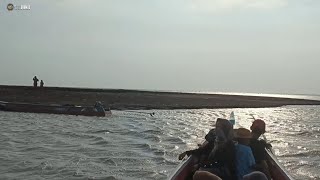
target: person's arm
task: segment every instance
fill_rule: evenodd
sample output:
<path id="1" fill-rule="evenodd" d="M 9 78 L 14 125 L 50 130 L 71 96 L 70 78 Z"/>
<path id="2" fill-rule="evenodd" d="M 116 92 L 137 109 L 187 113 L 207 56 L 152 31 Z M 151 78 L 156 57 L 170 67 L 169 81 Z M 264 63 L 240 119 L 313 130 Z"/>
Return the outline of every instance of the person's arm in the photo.
<path id="1" fill-rule="evenodd" d="M 187 152 L 188 151 L 184 152 L 180 154 L 179 153 L 178 159 L 181 160 L 186 156 Z"/>
<path id="2" fill-rule="evenodd" d="M 187 156 L 194 155 L 198 155 L 202 153 L 206 147 L 207 147 L 208 143 L 206 140 L 199 148 L 187 151 L 184 152 L 180 154 L 178 158 L 180 159 L 178 160 L 182 160 L 187 154 Z"/>
<path id="3" fill-rule="evenodd" d="M 260 140 L 260 141 L 257 147 L 256 148 L 256 156 L 257 156 L 255 169 L 260 171 L 264 173 L 267 177 L 269 179 L 271 179 L 271 175 L 270 174 L 268 165 L 266 161 L 267 155 L 265 148 L 267 148 L 271 146 L 272 145 L 267 143 L 263 140 Z"/>
<path id="4" fill-rule="evenodd" d="M 215 129 L 211 129 L 207 134 L 205 137 L 205 139 L 206 141 L 196 149 L 187 151 L 184 152 L 179 155 L 179 160 L 182 160 L 186 155 L 188 156 L 196 154 L 203 154 L 201 153 L 209 147 L 209 145 L 208 147 L 209 142 L 214 142 L 216 136 L 215 135 Z"/>
<path id="5" fill-rule="evenodd" d="M 193 150 L 187 151 L 186 150 L 186 154 L 189 156 L 192 155 L 196 155 L 194 154 L 198 155 L 202 154 L 202 153 L 208 146 L 208 142 L 206 141 L 198 148 Z"/>
<path id="6" fill-rule="evenodd" d="M 199 148 L 203 148 L 202 149 L 206 147 L 207 146 L 209 142 L 207 141 L 204 142 L 204 143 L 199 146 Z"/>
<path id="7" fill-rule="evenodd" d="M 200 154 L 198 153 L 201 152 L 201 148 L 196 149 L 187 151 L 184 152 L 179 155 L 178 159 L 181 160 L 187 155 L 188 156 L 196 154 Z"/>

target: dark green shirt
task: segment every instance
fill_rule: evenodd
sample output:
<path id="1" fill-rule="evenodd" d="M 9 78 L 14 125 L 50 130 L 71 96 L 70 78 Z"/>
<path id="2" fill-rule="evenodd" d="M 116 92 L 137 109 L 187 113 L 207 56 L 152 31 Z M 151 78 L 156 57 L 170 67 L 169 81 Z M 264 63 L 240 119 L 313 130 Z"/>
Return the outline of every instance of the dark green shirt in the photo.
<path id="1" fill-rule="evenodd" d="M 256 163 L 259 163 L 261 161 L 266 160 L 266 153 L 265 148 L 267 147 L 267 143 L 263 140 L 251 139 L 250 144 L 251 149 L 253 153 Z"/>

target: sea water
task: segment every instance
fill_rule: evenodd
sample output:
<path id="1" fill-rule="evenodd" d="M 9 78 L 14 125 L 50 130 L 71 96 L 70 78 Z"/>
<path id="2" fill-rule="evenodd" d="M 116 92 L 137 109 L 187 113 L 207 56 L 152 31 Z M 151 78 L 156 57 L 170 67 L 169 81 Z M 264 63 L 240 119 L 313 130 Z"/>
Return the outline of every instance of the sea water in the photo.
<path id="1" fill-rule="evenodd" d="M 252 115 L 265 121 L 267 125 L 266 134 L 267 139 L 271 143 L 279 161 L 295 179 L 320 179 L 320 106 L 286 106 L 275 108 L 208 109 L 190 110 L 156 110 L 143 112 L 155 112 L 155 116 L 140 113 L 117 111 L 113 111 L 113 115 L 109 117 L 92 117 L 59 115 L 26 113 L 0 112 L 0 179 L 131 179 L 167 179 L 179 163 L 178 156 L 181 152 L 195 148 L 204 140 L 204 136 L 213 126 L 217 117 L 229 118 L 231 111 L 235 114 L 236 123 L 244 127 L 249 128 L 252 121 Z"/>

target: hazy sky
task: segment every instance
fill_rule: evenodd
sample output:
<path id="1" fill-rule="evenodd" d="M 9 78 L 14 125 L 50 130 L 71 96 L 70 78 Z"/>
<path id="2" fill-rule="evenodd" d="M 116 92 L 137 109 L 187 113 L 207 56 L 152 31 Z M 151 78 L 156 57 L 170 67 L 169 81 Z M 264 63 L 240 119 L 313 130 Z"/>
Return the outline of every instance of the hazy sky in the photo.
<path id="1" fill-rule="evenodd" d="M 246 92 L 269 93 L 305 93 L 320 94 L 320 0 L 314 0 L 49 0 L 1 0 L 0 5 L 0 84 L 31 85 L 34 74 L 45 81 L 45 85 L 50 86 L 117 88 L 164 90 Z M 6 7 L 9 1 L 16 5 L 31 4 L 31 11 L 7 11 Z"/>

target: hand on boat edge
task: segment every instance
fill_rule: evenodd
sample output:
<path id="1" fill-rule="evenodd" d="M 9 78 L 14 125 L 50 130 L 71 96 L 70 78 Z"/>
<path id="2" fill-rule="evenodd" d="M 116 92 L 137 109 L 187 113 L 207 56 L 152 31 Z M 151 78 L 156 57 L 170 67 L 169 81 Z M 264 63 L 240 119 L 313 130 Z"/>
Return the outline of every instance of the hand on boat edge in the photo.
<path id="1" fill-rule="evenodd" d="M 187 153 L 185 152 L 184 152 L 180 154 L 178 158 L 180 160 L 181 160 L 185 157 Z"/>

